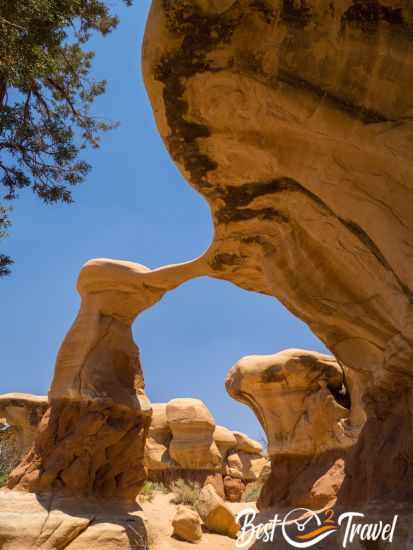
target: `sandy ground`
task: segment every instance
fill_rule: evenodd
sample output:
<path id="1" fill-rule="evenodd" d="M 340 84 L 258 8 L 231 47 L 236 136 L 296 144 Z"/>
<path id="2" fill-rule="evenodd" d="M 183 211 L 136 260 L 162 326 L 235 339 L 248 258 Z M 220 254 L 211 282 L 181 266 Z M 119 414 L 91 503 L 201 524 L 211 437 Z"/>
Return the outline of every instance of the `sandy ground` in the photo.
<path id="1" fill-rule="evenodd" d="M 191 548 L 202 550 L 206 549 L 213 550 L 234 550 L 236 547 L 233 539 L 219 535 L 205 532 L 201 541 L 195 545 L 187 542 L 180 541 L 172 537 L 172 520 L 176 510 L 176 506 L 170 502 L 174 494 L 156 494 L 152 501 L 140 502 L 148 522 L 148 528 L 150 539 L 150 550 L 179 550 L 184 549 L 188 550 Z M 251 506 L 255 507 L 254 503 L 227 503 L 234 513 Z"/>

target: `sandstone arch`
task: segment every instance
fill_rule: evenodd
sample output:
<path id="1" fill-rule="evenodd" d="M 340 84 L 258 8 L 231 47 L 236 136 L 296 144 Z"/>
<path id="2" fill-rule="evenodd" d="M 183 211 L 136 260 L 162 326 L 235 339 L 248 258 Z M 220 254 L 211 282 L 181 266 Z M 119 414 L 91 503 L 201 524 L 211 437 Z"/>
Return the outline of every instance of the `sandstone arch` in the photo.
<path id="1" fill-rule="evenodd" d="M 35 447 L 11 478 L 10 487 L 25 491 L 134 499 L 143 480 L 142 452 L 150 415 L 139 370 L 137 349 L 129 330 L 134 317 L 184 281 L 202 274 L 225 279 L 245 288 L 277 297 L 289 310 L 306 322 L 345 368 L 351 369 L 359 379 L 350 389 L 365 405 L 368 418 L 348 464 L 340 502 L 358 506 L 375 500 L 386 513 L 394 513 L 393 501 L 406 504 L 413 496 L 412 388 L 413 324 L 412 233 L 413 179 L 412 150 L 413 74 L 412 7 L 402 0 L 384 0 L 372 2 L 312 0 L 299 3 L 282 0 L 239 0 L 234 2 L 153 0 L 143 52 L 145 79 L 159 130 L 170 152 L 186 179 L 205 197 L 211 208 L 215 229 L 214 242 L 203 257 L 192 262 L 151 271 L 136 264 L 95 259 L 82 270 L 78 284 L 83 306 L 60 351 L 46 413 Z M 89 465 L 88 474 L 78 479 L 63 447 L 51 448 L 50 442 L 74 429 L 72 460 Z M 124 452 L 132 438 L 136 467 L 131 477 L 126 470 Z M 87 454 L 84 442 L 91 435 L 88 426 L 96 430 L 93 459 Z M 89 418 L 87 423 L 77 422 L 82 411 Z"/>
<path id="2" fill-rule="evenodd" d="M 215 226 L 215 239 L 206 259 L 212 276 L 227 279 L 242 287 L 276 296 L 291 312 L 303 319 L 345 367 L 353 370 L 362 381 L 352 387 L 364 400 L 368 417 L 358 444 L 347 464 L 347 476 L 340 499 L 344 503 L 361 505 L 376 500 L 390 512 L 394 501 L 411 501 L 413 482 L 412 405 L 411 362 L 413 351 L 412 209 L 413 201 L 411 147 L 413 97 L 409 91 L 413 83 L 412 9 L 408 3 L 396 0 L 368 2 L 311 0 L 299 3 L 276 0 L 238 0 L 221 13 L 206 10 L 187 0 L 177 3 L 154 0 L 148 22 L 143 53 L 145 81 L 161 136 L 184 177 L 209 201 Z"/>

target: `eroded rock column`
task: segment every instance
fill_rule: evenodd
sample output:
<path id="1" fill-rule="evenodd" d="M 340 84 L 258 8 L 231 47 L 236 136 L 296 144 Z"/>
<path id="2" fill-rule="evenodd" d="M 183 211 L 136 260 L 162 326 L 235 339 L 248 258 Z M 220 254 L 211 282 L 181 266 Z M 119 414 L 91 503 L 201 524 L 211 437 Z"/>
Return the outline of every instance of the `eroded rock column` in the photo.
<path id="1" fill-rule="evenodd" d="M 350 399 L 343 370 L 333 357 L 319 353 L 292 349 L 273 355 L 244 357 L 230 370 L 226 382 L 226 388 L 231 396 L 247 405 L 255 412 L 268 438 L 268 453 L 271 459 L 271 474 L 264 486 L 259 501 L 260 508 L 304 505 L 316 508 L 333 504 L 344 477 L 344 460 L 349 448 L 353 445 L 362 426 L 353 424 L 350 408 Z"/>
<path id="2" fill-rule="evenodd" d="M 21 465 L 11 475 L 9 487 L 38 493 L 55 491 L 65 495 L 134 498 L 145 478 L 143 462 L 143 450 L 151 415 L 151 408 L 144 392 L 144 384 L 139 358 L 139 351 L 132 338 L 131 325 L 137 314 L 161 297 L 155 292 L 138 293 L 132 283 L 133 273 L 146 273 L 144 266 L 109 263 L 91 264 L 82 271 L 78 286 L 82 301 L 79 314 L 63 343 L 57 357 L 55 372 L 49 395 L 49 408 L 39 427 L 39 434 L 32 450 Z"/>
<path id="3" fill-rule="evenodd" d="M 35 547 L 89 549 L 99 540 L 99 548 L 121 549 L 130 548 L 145 548 L 146 534 L 136 497 L 146 477 L 144 465 L 144 446 L 151 418 L 151 406 L 145 394 L 138 348 L 133 340 L 131 325 L 138 314 L 160 300 L 165 292 L 198 274 L 198 261 L 176 266 L 168 266 L 152 271 L 139 264 L 108 260 L 93 260 L 84 266 L 77 281 L 81 302 L 79 314 L 63 342 L 57 357 L 54 376 L 48 396 L 48 408 L 41 420 L 33 446 L 10 476 L 7 490 L 0 491 L 0 547 L 5 550 Z"/>

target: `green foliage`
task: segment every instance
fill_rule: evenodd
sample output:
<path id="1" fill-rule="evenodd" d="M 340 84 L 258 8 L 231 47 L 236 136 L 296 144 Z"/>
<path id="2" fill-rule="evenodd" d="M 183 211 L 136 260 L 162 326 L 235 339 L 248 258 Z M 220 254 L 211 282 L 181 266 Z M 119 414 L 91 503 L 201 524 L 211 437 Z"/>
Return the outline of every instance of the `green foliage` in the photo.
<path id="1" fill-rule="evenodd" d="M 264 484 L 260 481 L 256 481 L 248 484 L 242 496 L 242 502 L 256 502 L 258 499 L 260 495 L 263 485 Z"/>
<path id="2" fill-rule="evenodd" d="M 199 499 L 201 488 L 199 483 L 197 482 L 186 481 L 182 479 L 178 479 L 172 486 L 172 491 L 174 495 L 172 502 L 177 505 L 181 504 L 189 506 L 196 509 Z"/>
<path id="3" fill-rule="evenodd" d="M 4 487 L 6 485 L 8 477 L 6 474 L 1 474 L 0 472 L 0 488 Z"/>
<path id="4" fill-rule="evenodd" d="M 8 211 L 10 210 L 0 205 L 0 240 L 7 236 L 7 229 L 10 225 L 10 221 L 8 215 Z M 9 257 L 3 254 L 0 254 L 0 277 L 10 274 L 10 266 L 13 262 Z"/>
<path id="5" fill-rule="evenodd" d="M 163 484 L 158 482 L 154 482 L 147 480 L 144 484 L 139 494 L 139 498 L 143 501 L 152 501 L 156 493 L 168 494 L 169 491 Z"/>
<path id="6" fill-rule="evenodd" d="M 105 92 L 106 81 L 95 81 L 91 75 L 93 52 L 85 50 L 84 46 L 94 31 L 106 36 L 118 25 L 118 19 L 112 15 L 104 0 L 1 0 L 0 5 L 0 181 L 6 190 L 3 199 L 12 200 L 18 196 L 19 189 L 29 188 L 46 203 L 72 202 L 71 187 L 83 182 L 91 167 L 78 156 L 86 146 L 98 147 L 100 134 L 114 127 L 113 123 L 101 120 L 91 115 L 90 110 L 96 98 Z M 12 262 L 6 256 L 0 256 L 0 275 L 7 275 L 7 267 Z M 0 233 L 7 227 L 0 217 Z M 133 0 L 123 0 L 128 6 Z"/>

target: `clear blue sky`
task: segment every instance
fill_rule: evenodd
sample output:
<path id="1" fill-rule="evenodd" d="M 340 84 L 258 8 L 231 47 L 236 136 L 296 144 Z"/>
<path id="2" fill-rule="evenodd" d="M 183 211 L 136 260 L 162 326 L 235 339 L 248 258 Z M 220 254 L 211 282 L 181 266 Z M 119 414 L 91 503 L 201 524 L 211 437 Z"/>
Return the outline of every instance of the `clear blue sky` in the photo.
<path id="1" fill-rule="evenodd" d="M 16 261 L 12 276 L 0 281 L 1 325 L 0 335 L 2 372 L 0 392 L 14 391 L 45 394 L 51 381 L 56 353 L 78 310 L 79 298 L 75 289 L 76 277 L 83 263 L 92 257 L 108 257 L 135 261 L 151 267 L 192 259 L 207 249 L 212 237 L 212 227 L 207 204 L 182 178 L 169 157 L 157 132 L 141 76 L 140 47 L 150 0 L 136 0 L 134 8 L 125 8 L 118 2 L 121 24 L 108 38 L 94 39 L 91 45 L 96 52 L 95 77 L 108 79 L 108 92 L 96 105 L 96 114 L 121 123 L 120 128 L 104 136 L 101 149 L 85 155 L 94 168 L 86 183 L 75 191 L 76 204 L 69 206 L 44 206 L 27 191 L 15 204 L 11 237 L 4 242 L 3 252 L 12 255 Z M 307 328 L 274 299 L 242 290 L 228 283 L 204 278 L 192 281 L 169 294 L 157 305 L 143 314 L 134 325 L 134 337 L 140 348 L 147 392 L 152 402 L 164 402 L 176 397 L 194 397 L 202 399 L 210 409 L 217 422 L 257 437 L 261 431 L 253 413 L 226 395 L 224 380 L 230 366 L 244 355 L 276 352 L 289 347 L 300 347 L 322 351 L 324 347 Z"/>

